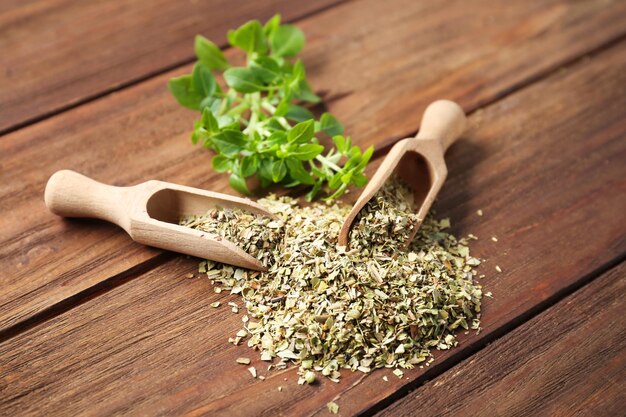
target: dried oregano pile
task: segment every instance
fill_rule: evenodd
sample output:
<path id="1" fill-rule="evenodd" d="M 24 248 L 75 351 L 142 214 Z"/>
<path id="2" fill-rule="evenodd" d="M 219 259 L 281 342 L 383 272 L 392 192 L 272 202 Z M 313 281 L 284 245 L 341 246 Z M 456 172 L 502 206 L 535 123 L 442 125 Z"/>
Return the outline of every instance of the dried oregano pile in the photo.
<path id="1" fill-rule="evenodd" d="M 402 250 L 407 240 L 419 223 L 418 217 L 413 208 L 413 194 L 406 184 L 400 179 L 396 177 L 392 177 L 385 187 L 381 188 L 378 192 L 359 213 L 355 220 L 350 233 L 350 246 L 366 251 L 373 247 L 378 251 L 391 253 Z"/>
<path id="2" fill-rule="evenodd" d="M 277 247 L 282 239 L 284 222 L 280 220 L 276 220 L 263 216 L 259 216 L 243 210 L 215 209 L 202 216 L 186 216 L 181 219 L 180 224 L 189 227 L 204 231 L 224 238 L 239 245 L 245 251 L 260 261 L 263 265 L 268 266 L 274 263 L 274 254 L 273 249 Z"/>
<path id="3" fill-rule="evenodd" d="M 447 349 L 457 344 L 454 333 L 457 329 L 479 329 L 481 286 L 473 284 L 474 268 L 480 262 L 470 256 L 467 239 L 458 239 L 446 232 L 450 220 L 425 219 L 407 252 L 396 249 L 405 241 L 407 230 L 418 220 L 412 216 L 405 185 L 393 178 L 369 204 L 358 220 L 353 233 L 352 249 L 337 246 L 337 235 L 350 207 L 317 203 L 302 208 L 290 197 L 271 197 L 258 201 L 279 217 L 279 221 L 246 214 L 237 210 L 222 210 L 182 221 L 187 225 L 227 236 L 259 259 L 273 262 L 268 272 L 249 271 L 209 261 L 202 262 L 200 267 L 217 287 L 243 296 L 248 313 L 243 319 L 244 327 L 230 341 L 236 345 L 247 339 L 247 345 L 261 351 L 261 360 L 274 362 L 270 367 L 285 367 L 290 360 L 300 365 L 301 382 L 314 382 L 316 371 L 337 382 L 342 368 L 367 372 L 379 367 L 410 368 L 429 359 L 431 348 Z M 224 223 L 233 226 L 233 218 L 241 223 L 233 232 L 225 233 Z M 285 233 L 276 246 L 266 245 L 266 240 L 276 241 L 276 230 Z M 364 248 L 364 242 L 374 242 Z M 403 376 L 397 368 L 395 374 Z M 266 230 L 272 224 L 271 232 Z"/>

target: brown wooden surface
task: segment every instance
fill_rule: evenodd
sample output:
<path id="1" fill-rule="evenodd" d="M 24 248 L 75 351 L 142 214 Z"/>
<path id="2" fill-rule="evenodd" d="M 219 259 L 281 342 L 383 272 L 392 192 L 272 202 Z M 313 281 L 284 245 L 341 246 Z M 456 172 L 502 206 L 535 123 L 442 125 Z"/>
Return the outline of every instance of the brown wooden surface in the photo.
<path id="1" fill-rule="evenodd" d="M 485 291 L 493 291 L 494 299 L 485 298 L 483 328 L 479 336 L 462 337 L 461 347 L 445 352 L 435 352 L 436 360 L 431 366 L 405 373 L 407 379 L 400 381 L 387 370 L 368 376 L 346 373 L 340 387 L 329 382 L 327 388 L 285 404 L 285 399 L 265 386 L 252 386 L 215 401 L 205 400 L 198 410 L 210 412 L 218 410 L 226 414 L 262 414 L 265 409 L 295 413 L 326 415 L 325 402 L 329 396 L 339 404 L 343 415 L 362 413 L 428 372 L 439 373 L 452 363 L 506 330 L 512 323 L 521 322 L 530 312 L 537 310 L 569 288 L 579 285 L 594 271 L 626 252 L 626 229 L 622 207 L 626 206 L 626 167 L 622 162 L 626 157 L 626 121 L 623 116 L 626 98 L 617 86 L 626 82 L 622 69 L 626 63 L 626 42 L 611 50 L 569 68 L 481 111 L 470 117 L 470 129 L 448 154 L 450 175 L 435 207 L 440 216 L 451 216 L 454 231 L 460 234 L 473 233 L 481 238 L 472 245 L 472 253 L 488 259 L 481 269 L 488 277 L 482 281 Z M 486 214 L 481 217 L 474 214 L 479 207 Z M 495 265 L 501 266 L 503 273 L 496 273 Z M 386 373 L 390 384 L 381 380 Z M 497 243 L 490 240 L 491 235 L 499 239 Z M 567 251 L 566 260 L 558 255 Z"/>
<path id="2" fill-rule="evenodd" d="M 617 416 L 622 414 L 626 379 L 626 305 L 623 298 L 626 293 L 626 264 L 622 263 L 590 284 L 513 331 L 436 379 L 429 382 L 382 412 L 379 416 L 521 416 L 525 415 L 542 416 Z"/>
<path id="3" fill-rule="evenodd" d="M 234 315 L 226 308 L 213 309 L 208 305 L 215 300 L 237 300 L 237 296 L 215 295 L 206 279 L 184 279 L 185 274 L 196 269 L 198 261 L 177 257 L 149 272 L 94 295 L 73 308 L 0 344 L 1 409 L 8 414 L 60 414 L 84 411 L 93 414 L 157 414 L 286 415 L 327 414 L 325 404 L 332 399 L 339 403 L 342 416 L 366 411 L 407 384 L 419 379 L 427 369 L 434 374 L 443 372 L 447 366 L 560 297 L 562 293 L 582 285 L 596 269 L 605 267 L 626 252 L 625 225 L 621 208 L 626 204 L 625 118 L 626 97 L 618 86 L 625 85 L 626 43 L 621 43 L 603 52 L 576 63 L 470 116 L 470 129 L 449 152 L 450 175 L 437 206 L 440 215 L 450 215 L 457 234 L 474 233 L 481 238 L 471 247 L 474 254 L 489 259 L 483 266 L 485 291 L 493 291 L 494 299 L 485 298 L 483 332 L 463 337 L 460 348 L 436 355 L 437 359 L 430 367 L 405 373 L 408 379 L 398 380 L 388 369 L 366 376 L 345 372 L 341 384 L 325 381 L 314 387 L 296 386 L 294 369 L 269 373 L 266 381 L 253 380 L 245 368 L 233 361 L 240 356 L 250 356 L 262 375 L 266 374 L 255 352 L 226 344 L 226 339 L 239 328 L 241 315 Z M 496 274 L 494 266 L 499 264 L 505 272 Z M 480 207 L 486 215 L 479 217 L 474 212 Z M 495 234 L 500 242 L 488 239 Z"/>
<path id="4" fill-rule="evenodd" d="M 299 22 L 309 38 L 304 57 L 314 87 L 330 92 L 328 106 L 345 124 L 356 142 L 366 145 L 401 137 L 416 129 L 418 116 L 429 101 L 443 97 L 459 100 L 466 110 L 473 110 L 514 90 L 587 52 L 611 43 L 625 32 L 620 17 L 626 10 L 626 2 L 581 2 L 547 1 L 540 6 L 529 6 L 526 1 L 469 3 L 463 2 L 430 3 L 398 0 L 391 4 L 365 0 L 345 3 Z M 56 170 L 68 167 L 114 185 L 128 185 L 153 178 L 221 191 L 229 190 L 223 177 L 209 170 L 209 154 L 191 145 L 187 137 L 195 113 L 180 108 L 165 89 L 167 78 L 189 70 L 186 66 L 2 137 L 0 144 L 1 183 L 0 202 L 6 221 L 0 224 L 0 269 L 4 271 L 0 301 L 0 330 L 6 330 L 72 298 L 80 297 L 99 283 L 153 267 L 160 252 L 134 244 L 122 231 L 104 223 L 89 221 L 63 221 L 51 215 L 42 204 L 44 182 Z"/>
<path id="5" fill-rule="evenodd" d="M 252 18 L 266 19 L 280 11 L 286 21 L 298 18 L 334 4 L 337 0 L 292 1 L 282 0 L 249 1 L 241 0 L 207 0 L 187 1 L 165 0 L 137 1 L 129 0 L 97 1 L 35 0 L 30 1 L 8 0 L 0 5 L 0 114 L 0 132 L 98 96 L 176 65 L 187 62 L 193 57 L 193 37 L 199 32 L 221 45 L 226 44 L 226 31 Z"/>

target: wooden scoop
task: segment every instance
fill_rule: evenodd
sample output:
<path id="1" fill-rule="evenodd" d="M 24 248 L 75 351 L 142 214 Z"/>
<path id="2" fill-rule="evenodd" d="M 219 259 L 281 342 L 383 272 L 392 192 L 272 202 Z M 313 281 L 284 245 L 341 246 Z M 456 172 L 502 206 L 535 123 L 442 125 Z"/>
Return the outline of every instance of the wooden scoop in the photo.
<path id="1" fill-rule="evenodd" d="M 447 149 L 464 131 L 466 118 L 462 108 L 456 103 L 446 100 L 440 100 L 432 103 L 425 110 L 418 135 L 414 138 L 403 139 L 394 145 L 362 193 L 342 225 L 338 239 L 339 245 L 348 246 L 349 242 L 349 232 L 358 213 L 379 190 L 390 176 L 394 172 L 412 188 L 419 221 L 406 242 L 406 247 L 410 244 L 443 184 L 447 175 L 447 169 L 444 158 L 444 154 Z"/>
<path id="2" fill-rule="evenodd" d="M 66 217 L 85 217 L 102 219 L 121 226 L 136 242 L 156 247 L 242 267 L 262 271 L 267 269 L 259 261 L 231 242 L 218 236 L 176 224 L 182 215 L 205 214 L 209 210 L 218 206 L 224 208 L 239 208 L 253 213 L 276 218 L 260 205 L 249 200 L 190 187 L 154 180 L 128 187 L 117 187 L 103 184 L 70 170 L 61 170 L 52 175 L 45 188 L 45 205 L 55 214 Z"/>

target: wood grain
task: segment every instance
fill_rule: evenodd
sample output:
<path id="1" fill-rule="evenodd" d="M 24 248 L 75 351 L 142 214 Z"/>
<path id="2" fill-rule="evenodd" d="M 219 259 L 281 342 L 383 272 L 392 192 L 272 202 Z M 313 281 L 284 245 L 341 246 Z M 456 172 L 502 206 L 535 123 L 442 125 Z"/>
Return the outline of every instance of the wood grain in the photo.
<path id="1" fill-rule="evenodd" d="M 622 162 L 626 157 L 626 121 L 623 117 L 626 97 L 619 86 L 624 84 L 626 75 L 621 70 L 626 64 L 626 43 L 622 42 L 619 47 L 559 73 L 469 117 L 469 131 L 450 150 L 447 156 L 450 173 L 435 209 L 440 217 L 450 216 L 454 230 L 460 235 L 472 233 L 480 237 L 472 246 L 472 253 L 487 259 L 482 266 L 484 290 L 492 292 L 495 299 L 485 298 L 481 335 L 461 335 L 461 345 L 457 349 L 435 353 L 436 361 L 428 367 L 405 372 L 405 379 L 400 380 L 387 369 L 368 376 L 346 373 L 339 389 L 331 383 L 318 393 L 288 402 L 264 386 L 254 385 L 213 401 L 208 399 L 193 409 L 202 412 L 271 415 L 266 409 L 286 413 L 326 415 L 325 401 L 330 398 L 340 405 L 342 416 L 364 413 L 402 388 L 427 375 L 436 375 L 511 326 L 524 321 L 528 316 L 556 298 L 565 290 L 581 284 L 587 276 L 626 252 L 626 229 L 622 207 L 626 206 L 626 167 Z M 258 401 L 261 391 L 266 392 L 262 402 Z M 495 265 L 500 266 L 504 273 L 495 272 Z M 482 217 L 475 214 L 479 208 L 485 213 Z M 381 380 L 387 374 L 390 384 Z"/>
<path id="2" fill-rule="evenodd" d="M 245 1 L 215 0 L 182 1 L 168 0 L 138 1 L 125 0 L 100 1 L 35 0 L 31 1 L 9 1 L 0 6 L 0 61 L 0 132 L 106 93 L 138 80 L 189 61 L 193 56 L 193 37 L 199 32 L 223 46 L 226 42 L 226 32 L 250 19 L 266 19 L 281 11 L 285 20 L 292 20 L 333 5 L 337 0 L 321 0 L 297 2 L 282 0 Z"/>
<path id="3" fill-rule="evenodd" d="M 431 100 L 444 97 L 459 100 L 467 111 L 499 97 L 587 51 L 602 47 L 625 29 L 619 17 L 626 9 L 626 2 L 546 1 L 535 7 L 522 0 L 506 2 L 488 1 L 472 4 L 462 1 L 439 3 L 396 0 L 392 3 L 364 0 L 339 6 L 299 22 L 310 40 L 303 56 L 314 87 L 331 92 L 327 107 L 345 123 L 355 142 L 366 145 L 404 136 L 417 129 L 417 119 Z M 50 174 L 66 167 L 112 185 L 132 185 L 152 178 L 218 191 L 229 191 L 225 178 L 209 169 L 210 154 L 192 146 L 187 139 L 195 114 L 178 106 L 166 90 L 166 79 L 189 70 L 187 66 L 10 134 L 0 140 L 0 207 L 6 220 L 0 223 L 0 263 L 2 291 L 0 295 L 0 331 L 30 319 L 52 307 L 130 269 L 147 267 L 159 252 L 133 243 L 121 230 L 107 224 L 89 221 L 63 221 L 51 215 L 43 205 L 43 188 Z M 474 156 L 479 150 L 464 150 Z"/>
<path id="4" fill-rule="evenodd" d="M 365 378 L 362 374 L 345 372 L 339 385 L 325 380 L 314 386 L 297 386 L 295 369 L 267 374 L 255 351 L 228 345 L 226 339 L 240 328 L 241 314 L 233 315 L 228 308 L 211 309 L 210 302 L 237 300 L 237 296 L 215 294 L 206 278 L 182 279 L 189 272 L 195 270 L 198 261 L 177 257 L 150 272 L 124 283 L 0 344 L 0 411 L 7 414 L 33 415 L 45 410 L 50 416 L 84 412 L 94 415 L 124 414 L 145 415 L 291 415 L 326 414 L 326 401 L 338 401 L 341 415 L 362 413 L 430 370 L 435 375 L 474 346 L 481 346 L 497 334 L 558 297 L 562 292 L 583 282 L 586 276 L 626 252 L 625 225 L 621 208 L 626 204 L 625 177 L 626 97 L 618 86 L 625 85 L 626 43 L 560 72 L 469 117 L 470 130 L 449 151 L 450 176 L 436 207 L 440 215 L 450 215 L 456 234 L 474 233 L 481 238 L 472 245 L 472 254 L 488 259 L 482 266 L 484 290 L 494 293 L 494 299 L 485 298 L 482 333 L 462 335 L 460 348 L 435 354 L 437 359 L 431 366 L 407 372 L 401 381 L 388 370 L 378 371 Z M 266 381 L 253 380 L 244 366 L 234 363 L 240 356 L 249 356 Z M 484 216 L 475 215 L 476 208 L 483 208 Z M 495 273 L 495 265 L 501 265 L 503 273 Z"/>
<path id="5" fill-rule="evenodd" d="M 447 154 L 449 177 L 434 208 L 439 216 L 450 217 L 455 231 L 462 236 L 471 232 L 480 238 L 472 246 L 472 252 L 487 260 L 480 268 L 487 277 L 483 280 L 484 290 L 493 293 L 494 299 L 485 298 L 483 329 L 479 335 L 462 335 L 460 349 L 437 352 L 429 373 L 438 374 L 436 368 L 444 369 L 491 338 L 503 333 L 508 327 L 525 321 L 528 316 L 556 298 L 563 292 L 584 282 L 587 276 L 626 252 L 626 218 L 621 207 L 626 207 L 626 124 L 624 117 L 626 97 L 621 86 L 625 84 L 626 43 L 622 42 L 618 47 L 558 73 L 544 82 L 539 82 L 506 99 L 472 115 L 468 132 Z M 399 387 L 425 375 L 429 368 L 404 373 L 409 380 L 389 385 L 381 383 L 374 375 L 341 395 L 337 401 L 348 415 L 367 410 L 380 399 L 392 395 Z M 475 214 L 481 208 L 483 216 Z"/>
<path id="6" fill-rule="evenodd" d="M 429 382 L 382 412 L 378 416 L 520 416 L 524 415 L 543 416 L 616 416 L 621 414 L 624 397 L 623 388 L 626 383 L 626 308 L 622 298 L 626 291 L 626 264 L 622 263 L 590 284 L 495 342 L 434 380 Z"/>

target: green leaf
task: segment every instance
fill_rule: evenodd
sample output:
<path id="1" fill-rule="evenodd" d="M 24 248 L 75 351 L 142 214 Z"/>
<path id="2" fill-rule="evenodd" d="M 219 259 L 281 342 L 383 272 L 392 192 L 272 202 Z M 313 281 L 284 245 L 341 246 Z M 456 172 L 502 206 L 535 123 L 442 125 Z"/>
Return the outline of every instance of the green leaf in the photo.
<path id="1" fill-rule="evenodd" d="M 262 81 L 258 79 L 251 69 L 238 67 L 239 68 L 229 68 L 224 73 L 224 77 L 228 85 L 237 91 L 243 93 L 251 93 L 261 91 L 264 87 Z"/>
<path id="2" fill-rule="evenodd" d="M 263 159 L 259 162 L 258 167 L 258 174 L 261 180 L 266 180 L 264 181 L 272 182 L 272 161 L 268 159 Z"/>
<path id="3" fill-rule="evenodd" d="M 309 142 L 313 138 L 314 132 L 314 120 L 309 120 L 304 122 L 299 123 L 292 128 L 288 133 L 288 141 L 291 143 L 304 143 Z"/>
<path id="4" fill-rule="evenodd" d="M 334 141 L 335 146 L 340 153 L 344 153 L 347 148 L 346 147 L 346 139 L 341 135 L 337 135 L 332 137 L 333 143 Z"/>
<path id="5" fill-rule="evenodd" d="M 332 200 L 339 197 L 344 194 L 347 189 L 347 184 L 342 184 L 337 190 L 335 193 L 328 197 L 324 198 L 324 200 L 329 201 L 327 200 Z"/>
<path id="6" fill-rule="evenodd" d="M 311 190 L 307 193 L 305 197 L 308 202 L 312 201 L 315 197 L 323 184 L 323 180 L 321 179 L 315 183 Z"/>
<path id="7" fill-rule="evenodd" d="M 276 30 L 280 25 L 281 19 L 281 14 L 277 14 L 268 20 L 264 26 L 264 32 L 267 38 L 271 38 L 271 37 Z"/>
<path id="8" fill-rule="evenodd" d="M 281 73 L 285 76 L 291 76 L 293 75 L 293 71 L 294 63 L 291 62 L 284 59 L 284 58 L 273 56 L 272 58 L 280 65 Z"/>
<path id="9" fill-rule="evenodd" d="M 230 130 L 231 130 L 235 129 L 235 125 L 237 125 L 240 123 L 232 117 L 227 115 L 222 115 L 217 117 L 217 119 L 218 125 L 220 129 L 224 129 L 230 126 Z"/>
<path id="10" fill-rule="evenodd" d="M 184 75 L 182 76 L 170 79 L 168 83 L 168 88 L 180 105 L 191 109 L 199 110 L 201 101 L 205 97 L 194 89 L 192 83 L 192 75 Z"/>
<path id="11" fill-rule="evenodd" d="M 215 99 L 211 102 L 210 109 L 214 114 L 215 115 L 219 114 L 222 108 L 222 107 L 224 100 L 219 98 L 213 98 Z"/>
<path id="12" fill-rule="evenodd" d="M 372 145 L 362 154 L 361 159 L 357 167 L 359 170 L 363 170 L 367 165 L 373 155 L 374 151 L 374 146 Z"/>
<path id="13" fill-rule="evenodd" d="M 368 178 L 364 175 L 361 173 L 355 173 L 352 178 L 352 183 L 358 187 L 362 187 L 366 185 L 368 182 Z"/>
<path id="14" fill-rule="evenodd" d="M 273 117 L 271 118 L 266 120 L 265 125 L 265 126 L 268 130 L 272 132 L 279 131 L 286 131 L 286 129 L 277 119 L 277 117 Z"/>
<path id="15" fill-rule="evenodd" d="M 208 107 L 203 109 L 201 121 L 202 126 L 209 132 L 213 133 L 219 131 L 218 121 L 217 121 L 212 112 Z"/>
<path id="16" fill-rule="evenodd" d="M 321 115 L 320 122 L 320 130 L 332 137 L 337 135 L 341 135 L 344 129 L 342 124 L 333 116 L 327 112 Z"/>
<path id="17" fill-rule="evenodd" d="M 197 63 L 194 67 L 192 74 L 192 88 L 204 97 L 209 97 L 213 95 L 215 91 L 216 87 L 216 82 L 210 70 L 203 66 Z"/>
<path id="18" fill-rule="evenodd" d="M 294 91 L 298 91 L 300 87 L 301 82 L 306 79 L 306 76 L 303 61 L 299 60 L 295 62 L 291 68 L 291 73 L 290 86 Z"/>
<path id="19" fill-rule="evenodd" d="M 255 76 L 260 80 L 265 83 L 270 83 L 281 75 L 280 67 L 273 58 L 263 56 L 256 59 L 250 63 L 250 68 Z"/>
<path id="20" fill-rule="evenodd" d="M 312 176 L 307 172 L 302 163 L 303 162 L 293 159 L 286 159 L 285 161 L 287 165 L 289 173 L 292 179 L 296 180 L 301 183 L 309 185 L 314 184 L 314 180 Z"/>
<path id="21" fill-rule="evenodd" d="M 276 157 L 282 159 L 286 158 L 290 156 L 293 149 L 297 146 L 299 145 L 296 144 L 283 144 L 277 149 L 275 153 Z"/>
<path id="22" fill-rule="evenodd" d="M 257 170 L 258 164 L 258 160 L 255 155 L 247 155 L 242 158 L 241 169 L 241 173 L 244 177 L 248 177 L 254 174 Z"/>
<path id="23" fill-rule="evenodd" d="M 343 174 L 340 170 L 339 172 L 335 173 L 329 181 L 328 179 L 328 185 L 331 189 L 335 189 L 340 186 L 341 182 L 341 178 Z"/>
<path id="24" fill-rule="evenodd" d="M 283 131 L 275 131 L 262 143 L 268 147 L 272 147 L 276 145 L 280 145 L 286 143 L 287 139 L 287 134 Z"/>
<path id="25" fill-rule="evenodd" d="M 324 146 L 317 144 L 303 144 L 298 147 L 290 152 L 289 156 L 296 158 L 302 161 L 307 161 L 313 159 L 318 155 L 324 150 Z"/>
<path id="26" fill-rule="evenodd" d="M 310 168 L 311 172 L 314 176 L 322 178 L 322 179 L 328 175 L 323 171 L 323 169 L 316 168 L 315 164 L 311 163 L 310 164 Z"/>
<path id="27" fill-rule="evenodd" d="M 288 119 L 300 122 L 306 121 L 315 117 L 309 110 L 304 107 L 296 105 L 290 105 L 288 111 L 283 115 Z"/>
<path id="28" fill-rule="evenodd" d="M 290 102 L 290 98 L 286 97 L 284 97 L 281 101 L 276 107 L 276 111 L 274 112 L 274 116 L 281 117 L 281 116 L 285 116 L 291 106 Z"/>
<path id="29" fill-rule="evenodd" d="M 272 184 L 271 178 L 269 179 L 262 177 L 261 176 L 260 181 L 261 187 L 265 188 Z"/>
<path id="30" fill-rule="evenodd" d="M 307 102 L 316 103 L 321 100 L 312 90 L 306 79 L 306 76 L 303 62 L 299 60 L 293 64 L 290 76 L 289 81 L 285 83 L 283 88 L 289 92 L 294 98 Z"/>
<path id="31" fill-rule="evenodd" d="M 213 136 L 211 140 L 212 142 L 219 151 L 221 153 L 228 156 L 233 156 L 243 150 L 246 142 L 244 134 L 242 132 L 234 130 L 223 130 Z"/>
<path id="32" fill-rule="evenodd" d="M 205 131 L 202 127 L 194 129 L 194 130 L 191 135 L 191 140 L 194 145 L 198 143 L 202 136 Z"/>
<path id="33" fill-rule="evenodd" d="M 224 172 L 228 171 L 231 165 L 231 161 L 225 156 L 223 155 L 217 155 L 212 158 L 211 163 L 214 170 L 221 173 Z"/>
<path id="34" fill-rule="evenodd" d="M 257 53 L 263 55 L 267 53 L 267 40 L 260 22 L 255 19 L 244 24 L 234 31 L 229 31 L 228 36 L 229 43 L 233 46 L 239 47 L 248 53 Z"/>
<path id="35" fill-rule="evenodd" d="M 271 167 L 272 181 L 276 183 L 280 182 L 286 175 L 287 173 L 287 168 L 285 163 L 282 159 L 281 161 L 276 161 L 272 163 Z"/>
<path id="36" fill-rule="evenodd" d="M 304 47 L 305 39 L 304 33 L 297 27 L 290 25 L 282 25 L 274 30 L 270 37 L 270 41 L 272 53 L 274 55 L 282 57 L 287 56 L 289 57 L 294 56 Z"/>
<path id="37" fill-rule="evenodd" d="M 246 195 L 250 195 L 250 192 L 247 186 L 245 179 L 238 175 L 234 173 L 230 175 L 229 182 L 232 188 L 241 193 Z"/>
<path id="38" fill-rule="evenodd" d="M 341 176 L 341 182 L 348 185 L 351 183 L 353 177 L 353 173 L 350 171 Z"/>
<path id="39" fill-rule="evenodd" d="M 360 149 L 356 146 L 352 146 L 348 152 L 347 155 L 349 158 L 359 158 L 361 157 L 361 153 Z"/>
<path id="40" fill-rule="evenodd" d="M 311 199 L 327 185 L 336 192 L 331 198 L 343 194 L 349 185 L 364 185 L 367 181 L 363 171 L 373 152 L 373 147 L 362 153 L 358 147 L 352 145 L 349 137 L 342 137 L 343 125 L 331 115 L 325 112 L 317 122 L 314 115 L 301 102 L 319 103 L 320 99 L 313 91 L 306 78 L 306 73 L 303 61 L 289 58 L 297 54 L 305 44 L 304 33 L 294 26 L 280 24 L 280 15 L 275 15 L 263 26 L 257 21 L 251 21 L 228 33 L 229 43 L 247 52 L 247 67 L 231 68 L 218 46 L 200 35 L 196 36 L 194 46 L 198 60 L 191 74 L 169 80 L 169 88 L 182 106 L 202 111 L 202 117 L 194 123 L 192 142 L 199 142 L 216 153 L 210 163 L 217 172 L 229 172 L 231 186 L 242 193 L 249 194 L 245 178 L 256 175 L 262 187 L 279 182 L 282 186 L 313 185 L 306 199 Z M 331 137 L 336 146 L 323 158 L 319 157 L 324 149 L 315 136 L 320 131 Z M 222 71 L 230 90 L 226 91 L 217 84 L 213 71 Z M 344 160 L 343 168 L 338 169 L 337 165 Z M 240 130 L 247 125 L 246 135 Z"/>
<path id="41" fill-rule="evenodd" d="M 215 147 L 211 140 L 213 135 L 213 134 L 205 130 L 205 129 L 201 127 L 195 130 L 197 138 L 201 140 L 204 147 L 215 150 L 217 149 Z"/>
<path id="42" fill-rule="evenodd" d="M 203 110 L 206 108 L 210 109 L 213 113 L 217 113 L 218 112 L 221 105 L 221 99 L 217 98 L 214 96 L 209 96 L 204 98 L 200 104 L 200 109 Z"/>
<path id="43" fill-rule="evenodd" d="M 295 187 L 302 184 L 301 183 L 301 182 L 292 179 L 289 181 L 283 181 L 283 183 L 281 185 L 286 188 L 290 188 Z M 286 178 L 288 178 L 287 176 Z"/>
<path id="44" fill-rule="evenodd" d="M 305 79 L 300 82 L 299 87 L 297 91 L 294 96 L 296 98 L 300 100 L 312 103 L 317 103 L 321 101 L 321 98 L 314 93 L 311 88 L 307 80 Z"/>
<path id="45" fill-rule="evenodd" d="M 195 49 L 195 53 L 200 63 L 208 69 L 223 70 L 229 67 L 229 65 L 225 57 L 219 47 L 206 38 L 200 35 L 196 35 L 194 49 Z"/>

